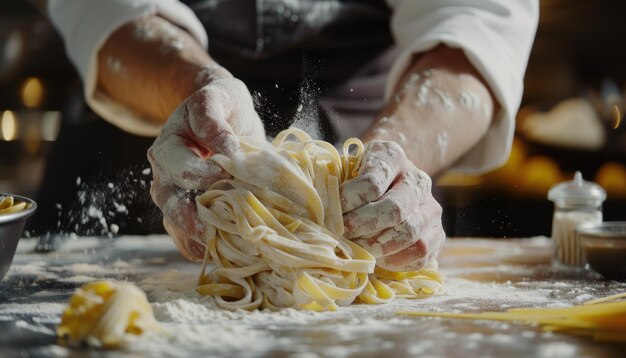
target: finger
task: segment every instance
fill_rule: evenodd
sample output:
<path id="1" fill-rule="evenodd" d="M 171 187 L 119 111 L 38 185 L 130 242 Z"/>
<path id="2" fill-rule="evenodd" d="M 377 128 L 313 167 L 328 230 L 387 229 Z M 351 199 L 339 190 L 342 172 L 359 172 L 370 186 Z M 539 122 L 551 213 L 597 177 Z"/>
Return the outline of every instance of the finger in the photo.
<path id="1" fill-rule="evenodd" d="M 400 147 L 396 144 L 392 142 L 373 141 L 368 144 L 359 169 L 359 176 L 343 183 L 340 188 L 340 196 L 343 213 L 348 212 L 375 200 L 379 199 L 387 190 L 405 165 L 406 157 Z"/>
<path id="2" fill-rule="evenodd" d="M 204 247 L 198 243 L 189 238 L 184 231 L 179 228 L 168 218 L 164 218 L 163 223 L 166 230 L 170 236 L 173 240 L 176 246 L 182 255 L 188 260 L 193 261 L 197 261 L 204 256 Z"/>
<path id="3" fill-rule="evenodd" d="M 437 256 L 440 248 L 445 239 L 445 235 L 441 223 L 441 207 L 434 201 L 434 205 L 429 205 L 422 210 L 418 211 L 406 222 L 401 225 L 414 235 L 414 243 L 403 249 L 395 253 L 377 259 L 377 264 L 386 269 L 394 271 L 412 271 L 421 269 Z"/>
<path id="4" fill-rule="evenodd" d="M 387 270 L 394 271 L 402 271 L 402 272 L 418 270 L 426 266 L 428 249 L 425 240 L 418 240 L 412 245 L 405 249 L 391 255 L 377 259 L 377 265 Z"/>
<path id="5" fill-rule="evenodd" d="M 193 192 L 184 191 L 169 185 L 153 184 L 153 187 L 158 189 L 151 189 L 153 200 L 162 211 L 164 218 L 168 219 L 188 237 L 193 240 L 202 244 L 205 231 L 205 224 L 199 220 L 198 214 Z"/>
<path id="6" fill-rule="evenodd" d="M 362 237 L 352 240 L 356 243 L 368 251 L 376 258 L 387 256 L 395 253 L 407 248 L 416 242 L 418 236 L 404 223 L 403 223 L 394 227 L 386 229 L 379 233 L 369 237 Z"/>
<path id="7" fill-rule="evenodd" d="M 430 189 L 427 179 L 411 171 L 400 175 L 389 191 L 382 196 L 378 201 L 373 202 L 347 213 L 343 215 L 345 228 L 344 233 L 345 238 L 354 238 L 375 233 L 387 228 L 393 227 L 408 219 L 414 209 L 420 206 L 424 198 L 425 190 Z"/>
<path id="8" fill-rule="evenodd" d="M 214 182 L 218 180 L 230 177 L 218 164 L 213 161 L 200 158 L 188 145 L 181 136 L 175 135 L 171 135 L 149 148 L 148 153 L 148 159 L 152 166 L 154 175 L 164 184 L 172 184 L 186 190 L 205 190 Z"/>
<path id="9" fill-rule="evenodd" d="M 445 235 L 441 227 L 431 230 L 421 239 L 417 241 L 414 245 L 397 253 L 381 258 L 377 260 L 377 265 L 391 271 L 416 271 L 422 269 L 435 259 L 438 255 L 441 245 L 445 240 Z"/>

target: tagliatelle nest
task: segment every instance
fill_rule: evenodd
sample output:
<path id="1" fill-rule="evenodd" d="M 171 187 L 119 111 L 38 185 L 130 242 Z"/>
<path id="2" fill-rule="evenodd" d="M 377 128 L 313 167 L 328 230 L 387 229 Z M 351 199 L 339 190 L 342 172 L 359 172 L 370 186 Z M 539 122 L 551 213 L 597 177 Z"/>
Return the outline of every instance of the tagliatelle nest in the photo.
<path id="1" fill-rule="evenodd" d="M 220 307 L 231 309 L 279 308 L 286 307 L 315 310 L 332 310 L 355 301 L 372 304 L 385 302 L 396 297 L 419 298 L 432 296 L 442 288 L 443 279 L 434 261 L 425 269 L 413 272 L 391 272 L 377 267 L 373 256 L 354 242 L 343 238 L 344 229 L 339 191 L 340 183 L 356 176 L 364 150 L 362 142 L 356 138 L 345 141 L 342 155 L 329 143 L 312 139 L 303 131 L 291 128 L 280 133 L 271 144 L 258 145 L 245 139 L 241 140 L 242 152 L 229 157 L 218 155 L 211 158 L 232 175 L 233 179 L 219 181 L 197 199 L 199 217 L 207 224 L 206 249 L 198 290 L 201 294 L 215 296 Z M 207 264 L 211 261 L 217 266 L 206 274 Z"/>

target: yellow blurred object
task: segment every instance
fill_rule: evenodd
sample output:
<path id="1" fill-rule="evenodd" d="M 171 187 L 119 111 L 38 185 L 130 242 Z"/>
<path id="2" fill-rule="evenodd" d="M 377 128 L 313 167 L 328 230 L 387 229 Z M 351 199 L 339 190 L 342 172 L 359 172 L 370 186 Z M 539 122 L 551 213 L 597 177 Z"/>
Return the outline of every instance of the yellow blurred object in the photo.
<path id="1" fill-rule="evenodd" d="M 602 341 L 626 343 L 626 300 L 625 302 L 626 292 L 614 295 L 592 300 L 578 306 L 551 308 L 523 308 L 513 309 L 503 312 L 459 313 L 416 311 L 397 311 L 396 315 L 434 317 L 481 320 L 492 320 L 512 322 L 521 322 L 541 326 L 544 331 L 569 333 L 570 334 L 590 337 L 598 341 Z"/>
<path id="2" fill-rule="evenodd" d="M 62 316 L 62 320 L 57 329 L 57 335 L 71 345 L 85 344 L 95 347 L 113 348 L 125 344 L 135 336 L 138 336 L 149 330 L 162 330 L 154 317 L 153 311 L 144 292 L 132 284 L 112 281 L 96 281 L 84 285 L 76 290 Z"/>
<path id="3" fill-rule="evenodd" d="M 545 196 L 550 188 L 554 185 L 562 181 L 563 175 L 558 164 L 553 160 L 544 156 L 535 156 L 530 158 L 520 167 L 517 176 L 517 181 L 519 189 L 519 193 L 524 195 Z"/>
<path id="4" fill-rule="evenodd" d="M 0 134 L 2 135 L 2 139 L 6 141 L 11 141 L 16 139 L 18 130 L 15 115 L 12 111 L 6 110 L 3 114 L 1 119 L 0 128 Z"/>
<path id="5" fill-rule="evenodd" d="M 600 167 L 596 173 L 595 181 L 607 191 L 608 195 L 615 197 L 626 197 L 626 168 L 623 164 L 616 162 L 607 162 Z"/>
<path id="6" fill-rule="evenodd" d="M 496 187 L 511 187 L 511 183 L 515 182 L 516 177 L 519 175 L 519 171 L 527 156 L 528 151 L 525 143 L 518 138 L 514 138 L 512 145 L 510 155 L 506 163 L 501 167 L 485 175 L 485 180 L 487 184 Z"/>
<path id="7" fill-rule="evenodd" d="M 438 178 L 437 183 L 438 186 L 476 186 L 482 184 L 482 176 L 477 176 L 467 175 L 455 173 L 447 173 Z"/>
<path id="8" fill-rule="evenodd" d="M 39 78 L 33 77 L 28 77 L 24 82 L 22 86 L 21 98 L 23 105 L 30 108 L 39 107 L 43 103 L 44 95 L 44 87 L 42 82 Z"/>

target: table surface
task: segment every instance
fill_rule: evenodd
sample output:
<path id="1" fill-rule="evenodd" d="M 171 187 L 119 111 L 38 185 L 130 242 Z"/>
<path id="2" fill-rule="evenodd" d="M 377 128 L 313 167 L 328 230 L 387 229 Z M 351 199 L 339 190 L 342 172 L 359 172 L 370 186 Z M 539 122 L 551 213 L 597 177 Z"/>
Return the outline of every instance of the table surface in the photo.
<path id="1" fill-rule="evenodd" d="M 498 322 L 428 318 L 407 318 L 394 316 L 395 309 L 405 309 L 468 312 L 503 310 L 514 307 L 564 306 L 578 304 L 589 299 L 626 291 L 626 283 L 601 280 L 595 273 L 552 264 L 550 240 L 539 237 L 528 239 L 505 240 L 485 239 L 448 239 L 440 259 L 440 267 L 446 276 L 446 294 L 425 300 L 400 300 L 388 305 L 351 307 L 320 315 L 315 321 L 295 322 L 276 321 L 271 324 L 251 324 L 246 334 L 264 334 L 263 347 L 248 347 L 244 336 L 240 344 L 220 345 L 219 349 L 182 346 L 173 351 L 156 351 L 164 355 L 176 355 L 236 356 L 316 357 L 320 356 L 371 357 L 389 354 L 394 356 L 499 357 L 505 356 L 516 357 L 606 357 L 623 356 L 626 345 L 599 343 L 586 338 L 543 332 L 539 327 Z M 174 270 L 182 274 L 193 275 L 199 270 L 199 264 L 184 261 L 166 236 L 146 237 L 125 237 L 114 239 L 81 238 L 68 242 L 58 251 L 45 254 L 34 253 L 35 240 L 22 239 L 12 269 L 0 285 L 0 357 L 57 356 L 95 356 L 99 357 L 156 356 L 156 352 L 67 349 L 55 344 L 54 328 L 65 303 L 74 289 L 85 282 L 100 278 L 111 278 L 138 282 Z M 224 321 L 210 324 L 226 328 L 236 323 Z M 273 313 L 263 313 L 269 318 Z"/>

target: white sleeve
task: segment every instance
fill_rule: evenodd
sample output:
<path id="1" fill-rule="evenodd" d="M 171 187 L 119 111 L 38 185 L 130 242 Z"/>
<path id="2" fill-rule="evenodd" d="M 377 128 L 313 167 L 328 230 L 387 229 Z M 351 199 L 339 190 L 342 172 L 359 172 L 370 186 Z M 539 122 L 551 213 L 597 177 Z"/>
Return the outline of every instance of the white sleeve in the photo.
<path id="1" fill-rule="evenodd" d="M 393 11 L 391 27 L 395 39 L 402 52 L 392 67 L 385 91 L 385 95 L 388 99 L 395 85 L 408 65 L 413 54 L 426 51 L 442 43 L 450 47 L 462 49 L 465 55 L 486 81 L 501 107 L 499 113 L 495 113 L 491 126 L 482 140 L 456 163 L 452 169 L 461 172 L 483 172 L 494 168 L 504 163 L 509 156 L 515 125 L 515 116 L 520 105 L 523 89 L 523 78 L 538 22 L 539 10 L 538 0 L 419 0 L 387 0 Z"/>
<path id="2" fill-rule="evenodd" d="M 83 81 L 85 98 L 90 107 L 103 118 L 124 130 L 137 135 L 148 136 L 157 136 L 161 126 L 147 119 L 118 103 L 97 89 L 97 56 L 100 49 L 109 37 L 116 29 L 133 20 L 150 16 L 158 15 L 189 32 L 204 48 L 208 45 L 207 35 L 202 25 L 193 12 L 185 5 L 176 0 L 48 0 L 48 15 L 64 40 L 67 52 Z"/>

